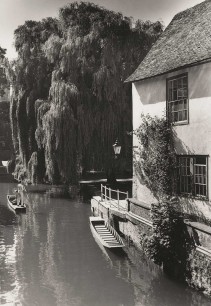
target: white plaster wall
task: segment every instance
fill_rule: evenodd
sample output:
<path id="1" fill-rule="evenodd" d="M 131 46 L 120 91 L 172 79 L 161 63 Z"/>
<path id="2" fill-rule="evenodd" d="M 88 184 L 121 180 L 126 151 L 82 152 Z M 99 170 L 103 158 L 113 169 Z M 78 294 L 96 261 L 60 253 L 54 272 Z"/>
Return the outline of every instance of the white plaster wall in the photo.
<path id="1" fill-rule="evenodd" d="M 211 155 L 211 62 L 197 66 L 191 67 L 150 79 L 137 82 L 132 84 L 133 104 L 133 129 L 137 129 L 140 125 L 141 121 L 141 113 L 148 114 L 152 116 L 163 116 L 166 112 L 166 79 L 175 75 L 176 76 L 183 73 L 188 72 L 189 109 L 189 123 L 185 125 L 180 125 L 174 126 L 175 136 L 175 146 L 178 154 L 184 154 Z M 134 183 L 134 193 L 140 200 L 151 201 L 151 195 L 146 192 L 145 188 L 136 185 L 140 185 L 141 184 Z M 209 160 L 208 174 L 209 182 L 209 199 L 211 199 L 211 176 L 210 157 Z M 135 136 L 133 145 L 136 146 L 137 142 Z M 144 196 L 140 195 L 144 192 Z"/>
<path id="2" fill-rule="evenodd" d="M 157 78 L 152 80 L 147 80 L 143 82 L 139 82 L 132 84 L 133 104 L 133 130 L 135 130 L 140 126 L 141 122 L 141 114 L 149 114 L 152 116 L 156 116 L 160 117 L 164 115 L 166 111 L 165 92 L 166 84 L 165 78 L 158 79 Z M 150 190 L 141 182 L 139 178 L 135 176 L 135 172 L 133 170 L 133 196 L 139 200 L 146 203 L 153 203 L 157 202 Z M 139 144 L 135 134 L 133 138 L 133 142 L 134 152 Z"/>

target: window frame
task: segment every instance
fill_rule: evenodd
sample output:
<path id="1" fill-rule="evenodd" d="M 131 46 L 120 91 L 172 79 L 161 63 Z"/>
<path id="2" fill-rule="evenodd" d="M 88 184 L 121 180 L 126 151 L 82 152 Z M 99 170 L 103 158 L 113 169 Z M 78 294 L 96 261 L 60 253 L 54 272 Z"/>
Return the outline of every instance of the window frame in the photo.
<path id="1" fill-rule="evenodd" d="M 175 75 L 171 77 L 167 78 L 166 79 L 166 116 L 169 121 L 170 119 L 171 124 L 176 126 L 177 125 L 185 125 L 189 124 L 189 94 L 188 77 L 188 72 L 186 72 L 184 73 Z M 172 120 L 169 115 L 170 113 L 169 109 L 169 105 L 171 102 L 175 102 L 180 100 L 170 101 L 169 98 L 169 81 L 173 81 L 172 80 L 181 78 L 183 77 L 187 77 L 187 99 L 186 97 L 187 103 L 187 119 L 182 121 L 172 121 Z M 172 116 L 172 111 L 171 114 Z"/>
<path id="2" fill-rule="evenodd" d="M 184 197 L 187 197 L 202 200 L 209 200 L 209 183 L 208 179 L 209 163 L 209 155 L 177 155 L 177 195 Z M 191 189 L 191 193 L 185 192 L 181 192 L 181 165 L 180 159 L 183 158 L 193 159 L 193 171 Z M 206 170 L 206 185 L 205 183 L 206 189 L 206 195 L 197 195 L 195 191 L 196 185 L 205 185 L 203 184 L 196 184 L 195 181 L 196 176 L 195 171 L 195 165 L 200 165 L 195 162 L 196 158 L 205 158 L 206 160 L 206 166 L 205 164 Z"/>

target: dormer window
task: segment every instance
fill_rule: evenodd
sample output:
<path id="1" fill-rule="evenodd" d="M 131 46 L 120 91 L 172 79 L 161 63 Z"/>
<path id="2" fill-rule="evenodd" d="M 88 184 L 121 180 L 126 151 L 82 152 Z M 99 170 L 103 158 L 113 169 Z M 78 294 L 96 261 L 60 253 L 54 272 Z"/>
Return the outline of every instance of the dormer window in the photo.
<path id="1" fill-rule="evenodd" d="M 167 103 L 168 117 L 170 121 L 174 124 L 187 124 L 188 122 L 188 77 L 187 74 L 185 74 L 177 76 L 167 79 Z"/>

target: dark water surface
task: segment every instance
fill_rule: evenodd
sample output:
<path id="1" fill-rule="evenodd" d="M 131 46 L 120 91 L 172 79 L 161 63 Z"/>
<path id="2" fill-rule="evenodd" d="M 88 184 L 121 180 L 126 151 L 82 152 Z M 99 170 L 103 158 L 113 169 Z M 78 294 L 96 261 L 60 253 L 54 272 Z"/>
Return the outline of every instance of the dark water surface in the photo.
<path id="1" fill-rule="evenodd" d="M 71 200 L 59 198 L 50 198 L 49 193 L 41 192 L 29 192 L 30 205 L 28 205 L 26 214 L 16 215 L 8 208 L 6 201 L 6 194 L 11 192 L 15 185 L 0 183 L 0 305 L 35 305 L 46 306 L 50 305 L 97 306 L 179 306 L 203 306 L 211 305 L 211 300 L 194 291 L 177 284 L 166 278 L 158 267 L 153 264 L 144 257 L 131 248 L 129 253 L 118 253 L 107 251 L 99 246 L 95 241 L 90 230 L 88 220 L 90 213 L 90 205 L 79 200 Z"/>

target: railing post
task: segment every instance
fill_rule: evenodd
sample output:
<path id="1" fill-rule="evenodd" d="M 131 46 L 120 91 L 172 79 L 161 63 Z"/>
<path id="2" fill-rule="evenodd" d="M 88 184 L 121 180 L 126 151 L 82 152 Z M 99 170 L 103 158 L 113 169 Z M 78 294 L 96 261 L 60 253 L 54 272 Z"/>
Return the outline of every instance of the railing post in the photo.
<path id="1" fill-rule="evenodd" d="M 128 190 L 126 194 L 127 196 L 126 200 L 127 198 L 127 205 L 126 209 L 129 213 L 129 202 L 128 198 L 129 200 L 129 195 Z"/>
<path id="2" fill-rule="evenodd" d="M 107 197 L 106 186 L 104 187 L 105 193 L 105 201 L 107 201 Z"/>
<path id="3" fill-rule="evenodd" d="M 101 201 L 103 201 L 103 185 L 101 183 Z"/>
<path id="4" fill-rule="evenodd" d="M 109 199 L 111 202 L 111 188 L 109 188 Z"/>
<path id="5" fill-rule="evenodd" d="M 118 211 L 119 209 L 119 188 L 117 191 L 117 195 L 118 207 Z"/>

